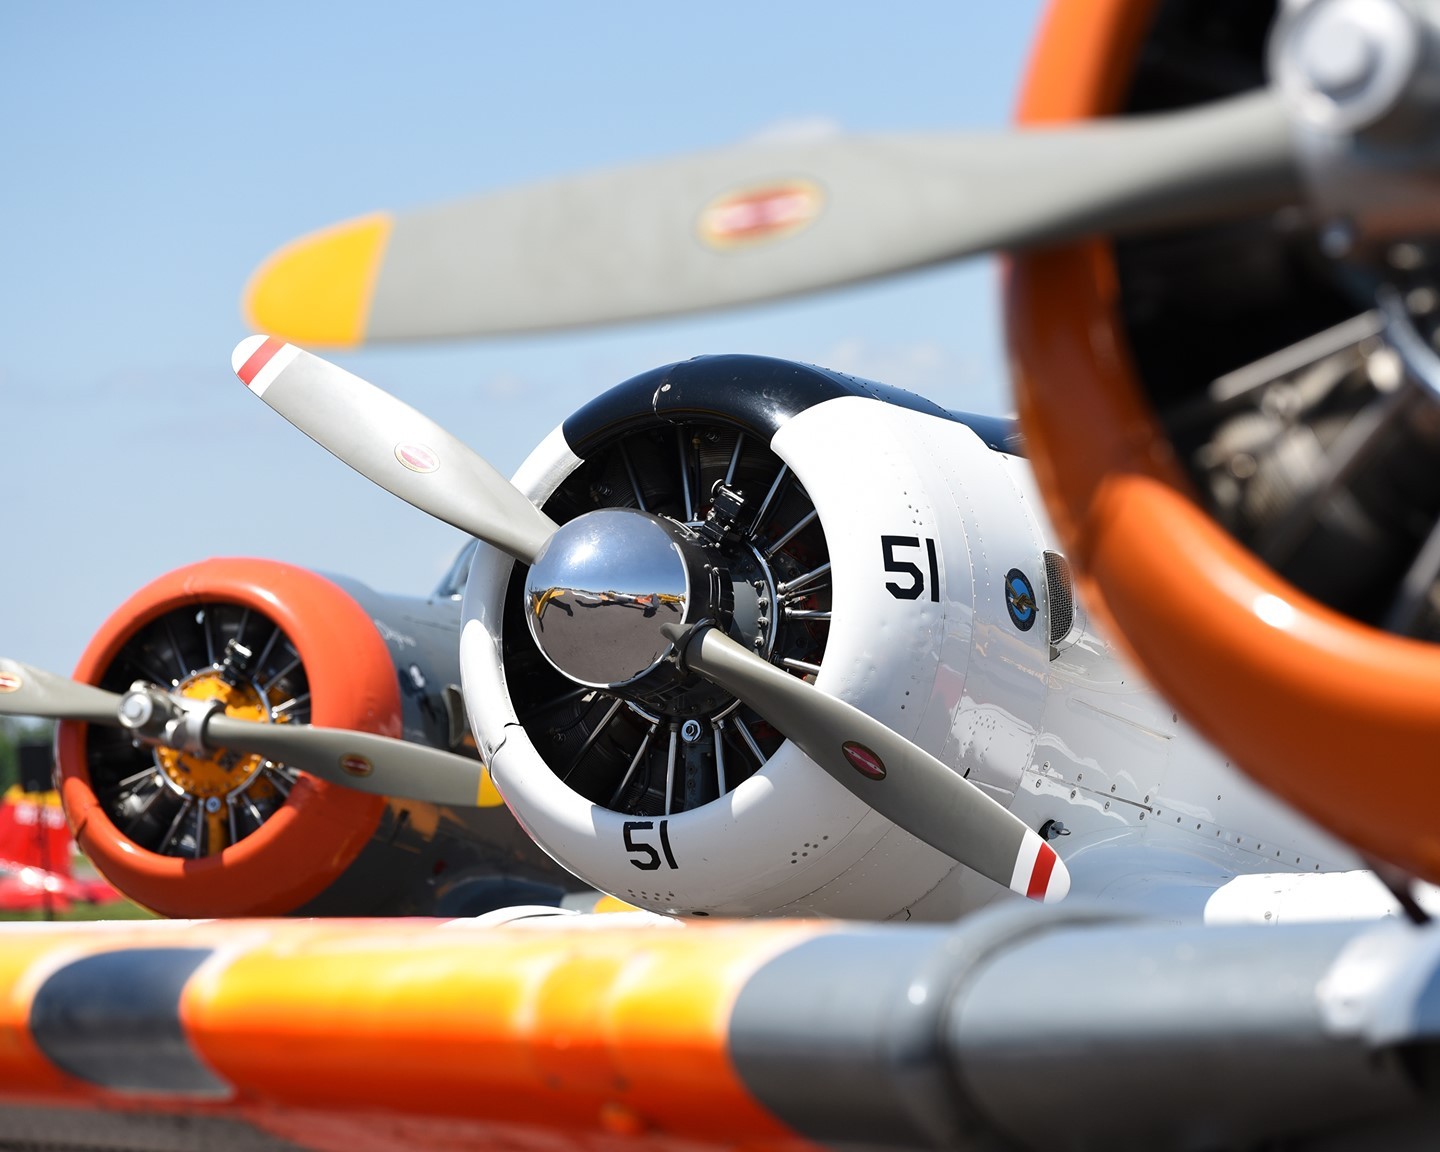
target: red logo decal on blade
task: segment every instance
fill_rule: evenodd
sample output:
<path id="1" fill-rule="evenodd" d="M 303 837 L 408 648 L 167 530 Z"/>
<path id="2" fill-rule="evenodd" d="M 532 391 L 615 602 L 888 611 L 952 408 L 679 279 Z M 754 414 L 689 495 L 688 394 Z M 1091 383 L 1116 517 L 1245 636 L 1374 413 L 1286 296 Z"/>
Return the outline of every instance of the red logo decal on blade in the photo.
<path id="1" fill-rule="evenodd" d="M 285 347 L 285 342 L 277 338 L 271 337 L 265 340 L 238 370 L 237 375 L 247 387 L 251 385 L 256 376 L 281 348 Z"/>
<path id="2" fill-rule="evenodd" d="M 842 746 L 842 751 L 849 763 L 863 775 L 873 780 L 883 780 L 886 775 L 886 768 L 879 756 L 865 746 L 853 741 L 847 741 Z"/>
<path id="3" fill-rule="evenodd" d="M 1057 858 L 1056 853 L 1046 844 L 1042 844 L 1039 849 L 1026 892 L 1028 898 L 1043 901 Z"/>
<path id="4" fill-rule="evenodd" d="M 370 776 L 373 772 L 373 764 L 363 756 L 351 755 L 341 758 L 340 765 L 342 770 L 353 777 L 362 778 Z"/>
<path id="5" fill-rule="evenodd" d="M 809 226 L 819 216 L 825 197 L 818 186 L 807 180 L 792 180 L 771 185 L 750 188 L 724 194 L 711 202 L 700 213 L 697 228 L 700 239 L 710 247 L 722 249 L 762 242 L 793 234 Z"/>
<path id="6" fill-rule="evenodd" d="M 412 443 L 403 443 L 396 446 L 395 454 L 400 463 L 408 469 L 418 473 L 432 473 L 438 469 L 440 462 L 438 455 L 425 445 Z"/>
<path id="7" fill-rule="evenodd" d="M 19 690 L 23 685 L 23 681 L 19 675 L 6 672 L 0 672 L 0 692 L 13 692 Z"/>

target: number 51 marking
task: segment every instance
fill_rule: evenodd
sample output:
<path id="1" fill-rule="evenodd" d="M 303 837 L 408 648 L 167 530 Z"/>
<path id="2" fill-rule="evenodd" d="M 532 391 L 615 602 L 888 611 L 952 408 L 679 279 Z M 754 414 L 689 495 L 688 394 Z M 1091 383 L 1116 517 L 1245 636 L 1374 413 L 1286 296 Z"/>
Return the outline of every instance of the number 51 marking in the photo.
<path id="1" fill-rule="evenodd" d="M 904 536 L 884 535 L 880 537 L 885 572 L 898 573 L 910 576 L 910 584 L 901 584 L 890 580 L 884 587 L 897 599 L 912 600 L 919 599 L 925 590 L 925 578 L 920 568 L 910 561 L 897 558 L 895 551 L 900 548 L 919 548 L 923 542 L 920 538 Z M 928 557 L 930 601 L 937 603 L 940 599 L 940 588 L 936 540 L 926 537 L 923 541 Z"/>
<path id="2" fill-rule="evenodd" d="M 661 865 L 661 855 L 652 844 L 635 837 L 636 832 L 647 832 L 655 827 L 655 822 L 650 820 L 624 822 L 622 830 L 625 848 L 632 858 L 630 862 L 640 870 L 657 870 Z M 664 854 L 664 861 L 670 870 L 678 868 L 671 847 L 668 834 L 668 819 L 659 821 L 658 838 Z M 637 855 L 642 859 L 635 859 Z"/>

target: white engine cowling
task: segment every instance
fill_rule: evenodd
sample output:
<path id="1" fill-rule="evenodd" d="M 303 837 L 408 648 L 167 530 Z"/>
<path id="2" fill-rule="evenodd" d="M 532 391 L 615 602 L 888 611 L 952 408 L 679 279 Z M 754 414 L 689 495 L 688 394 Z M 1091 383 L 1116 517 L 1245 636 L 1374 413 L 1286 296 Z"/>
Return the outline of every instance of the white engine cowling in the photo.
<path id="1" fill-rule="evenodd" d="M 600 397 L 550 435 L 520 469 L 515 482 L 560 523 L 600 507 L 638 507 L 695 526 L 705 521 L 719 483 L 743 502 L 724 544 L 735 582 L 757 588 L 763 653 L 918 742 L 1008 805 L 1030 760 L 1043 710 L 1053 623 L 1047 599 L 1045 543 L 1027 468 L 1012 455 L 1007 422 L 953 415 L 911 394 L 815 368 L 753 356 L 703 357 L 643 374 Z M 871 810 L 750 711 L 732 700 L 591 689 L 571 683 L 542 659 L 525 625 L 521 574 L 511 559 L 482 544 L 466 589 L 461 659 L 471 723 L 497 786 L 524 827 L 548 853 L 588 883 L 644 908 L 685 915 L 951 916 L 999 892 Z"/>

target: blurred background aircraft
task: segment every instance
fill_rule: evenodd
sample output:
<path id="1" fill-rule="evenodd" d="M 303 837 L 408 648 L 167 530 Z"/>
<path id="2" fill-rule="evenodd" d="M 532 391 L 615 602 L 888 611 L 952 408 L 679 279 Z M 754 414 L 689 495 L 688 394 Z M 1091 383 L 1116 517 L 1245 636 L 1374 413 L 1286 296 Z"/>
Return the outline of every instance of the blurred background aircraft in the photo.
<path id="1" fill-rule="evenodd" d="M 894 14 L 857 6 L 732 4 L 719 11 L 640 3 L 618 13 L 575 4 L 549 10 L 442 3 L 402 15 L 379 4 L 251 5 L 241 13 L 167 3 L 125 8 L 23 5 L 0 8 L 0 106 L 8 110 L 0 314 L 0 458 L 3 462 L 5 564 L 0 569 L 0 632 L 6 653 L 57 671 L 71 669 L 86 640 L 124 594 L 165 571 L 209 555 L 264 555 L 354 576 L 380 590 L 432 588 L 461 538 L 366 485 L 236 391 L 227 352 L 248 330 L 237 309 L 240 288 L 261 258 L 288 239 L 335 220 L 583 170 L 733 143 L 765 133 L 922 129 L 1007 122 L 1042 4 L 1026 0 L 991 11 L 927 2 Z M 993 272 L 978 261 L 801 301 L 620 329 L 477 343 L 367 349 L 337 359 L 429 413 L 509 472 L 558 420 L 602 389 L 652 366 L 702 352 L 743 350 L 826 364 L 922 392 L 948 407 L 1000 413 L 1009 406 Z"/>

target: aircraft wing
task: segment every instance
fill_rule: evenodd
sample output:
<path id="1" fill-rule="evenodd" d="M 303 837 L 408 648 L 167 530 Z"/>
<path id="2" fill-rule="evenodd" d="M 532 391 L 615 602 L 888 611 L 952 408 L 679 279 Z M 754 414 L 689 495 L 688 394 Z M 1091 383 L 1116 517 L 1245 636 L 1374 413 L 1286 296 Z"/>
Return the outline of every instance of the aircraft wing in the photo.
<path id="1" fill-rule="evenodd" d="M 154 1149 L 592 1149 L 1020 1148 L 1317 1147 L 1417 1146 L 1440 1130 L 1433 1073 L 1440 1035 L 1440 932 L 1398 924 L 1209 929 L 1164 927 L 1085 909 L 1007 906 L 950 926 L 727 922 L 678 926 L 644 916 L 553 916 L 506 926 L 444 921 L 220 922 L 14 927 L 0 932 L 0 1147 Z"/>

